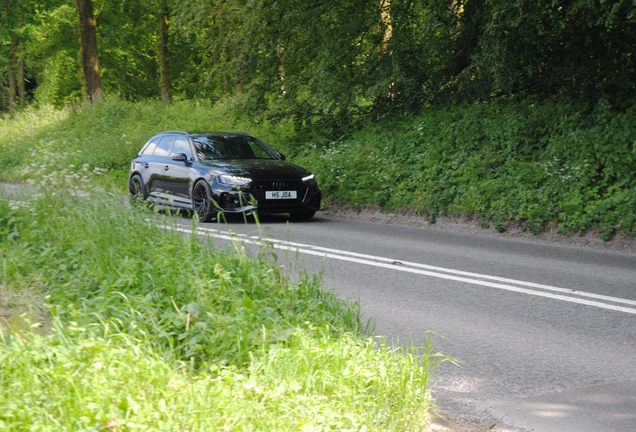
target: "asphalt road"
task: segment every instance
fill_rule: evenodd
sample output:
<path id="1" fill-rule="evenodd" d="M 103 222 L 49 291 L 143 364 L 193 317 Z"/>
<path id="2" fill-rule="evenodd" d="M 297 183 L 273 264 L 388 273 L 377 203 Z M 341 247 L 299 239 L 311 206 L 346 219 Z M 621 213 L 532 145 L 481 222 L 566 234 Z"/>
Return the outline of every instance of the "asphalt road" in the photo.
<path id="1" fill-rule="evenodd" d="M 311 271 L 323 270 L 326 286 L 344 297 L 360 300 L 364 317 L 374 319 L 376 334 L 402 342 L 421 343 L 431 330 L 439 334 L 433 339 L 436 350 L 460 360 L 461 367 L 446 363 L 439 368 L 434 394 L 440 404 L 474 415 L 485 425 L 498 424 L 493 430 L 560 432 L 599 432 L 636 431 L 636 255 L 438 230 L 337 219 L 319 216 L 306 223 L 290 223 L 284 215 L 262 218 L 261 228 L 251 221 L 246 224 L 241 218 L 231 218 L 226 225 L 204 224 L 201 234 L 216 236 L 219 246 L 228 242 L 224 240 L 230 230 L 253 242 L 260 236 L 272 241 L 281 262 Z M 180 220 L 185 230 L 190 229 L 190 219 Z"/>
<path id="2" fill-rule="evenodd" d="M 251 219 L 246 223 L 238 216 L 221 225 L 213 223 L 200 225 L 199 234 L 214 238 L 219 247 L 228 247 L 229 232 L 238 234 L 250 249 L 258 246 L 247 243 L 265 239 L 275 246 L 281 264 L 310 271 L 323 271 L 326 286 L 344 297 L 361 301 L 363 318 L 371 318 L 375 325 L 375 333 L 396 341 L 421 343 L 432 330 L 440 335 L 433 338 L 436 350 L 460 360 L 461 366 L 445 363 L 439 369 L 434 394 L 439 404 L 456 413 L 463 413 L 473 417 L 486 427 L 495 424 L 493 431 L 584 432 L 636 432 L 636 255 L 483 235 L 329 218 L 319 214 L 309 223 L 290 223 L 285 216 L 263 217 L 259 226 Z M 191 229 L 191 219 L 183 216 L 176 221 L 184 231 Z M 22 187 L 2 184 L 8 194 L 16 193 Z"/>

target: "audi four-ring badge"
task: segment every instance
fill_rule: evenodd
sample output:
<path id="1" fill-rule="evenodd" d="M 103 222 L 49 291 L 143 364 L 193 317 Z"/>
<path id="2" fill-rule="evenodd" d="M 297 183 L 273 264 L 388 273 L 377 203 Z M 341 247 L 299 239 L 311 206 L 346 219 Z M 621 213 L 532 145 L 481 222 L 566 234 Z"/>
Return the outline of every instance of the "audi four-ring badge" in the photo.
<path id="1" fill-rule="evenodd" d="M 293 220 L 310 220 L 321 206 L 321 193 L 314 175 L 306 169 L 285 160 L 285 155 L 275 152 L 263 142 L 249 134 L 242 132 L 192 132 L 170 131 L 156 134 L 142 147 L 138 155 L 132 160 L 129 176 L 129 191 L 133 202 L 142 201 L 192 210 L 202 222 L 212 221 L 219 212 L 228 213 L 256 212 L 260 214 L 277 213 L 289 213 Z"/>

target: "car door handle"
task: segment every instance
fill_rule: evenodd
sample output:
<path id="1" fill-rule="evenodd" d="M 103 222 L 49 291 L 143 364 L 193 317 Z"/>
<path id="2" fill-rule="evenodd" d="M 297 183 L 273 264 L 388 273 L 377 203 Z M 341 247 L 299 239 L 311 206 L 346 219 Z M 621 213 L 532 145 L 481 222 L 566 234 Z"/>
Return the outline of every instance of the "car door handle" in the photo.
<path id="1" fill-rule="evenodd" d="M 169 167 L 167 164 L 165 167 L 166 172 L 168 169 L 169 171 Z"/>
<path id="2" fill-rule="evenodd" d="M 147 169 L 148 167 L 149 169 L 149 163 L 145 163 L 144 162 L 143 167 Z"/>

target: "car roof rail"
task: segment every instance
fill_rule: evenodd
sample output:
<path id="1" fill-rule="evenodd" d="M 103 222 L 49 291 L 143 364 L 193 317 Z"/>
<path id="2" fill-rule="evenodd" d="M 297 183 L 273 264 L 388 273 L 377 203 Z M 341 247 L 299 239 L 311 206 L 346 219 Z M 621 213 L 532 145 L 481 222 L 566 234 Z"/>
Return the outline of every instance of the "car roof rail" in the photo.
<path id="1" fill-rule="evenodd" d="M 248 133 L 243 131 L 191 131 L 186 133 L 193 135 L 197 135 L 216 134 L 235 134 L 248 135 L 252 135 Z"/>
<path id="2" fill-rule="evenodd" d="M 157 134 L 157 135 L 169 133 L 173 133 L 188 134 L 188 132 L 184 131 L 163 131 Z"/>

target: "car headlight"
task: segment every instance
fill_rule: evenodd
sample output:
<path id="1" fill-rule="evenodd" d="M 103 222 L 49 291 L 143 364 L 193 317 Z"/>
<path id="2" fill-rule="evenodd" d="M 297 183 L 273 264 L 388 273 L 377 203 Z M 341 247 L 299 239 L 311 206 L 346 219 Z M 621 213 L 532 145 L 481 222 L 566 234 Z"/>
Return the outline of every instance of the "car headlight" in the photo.
<path id="1" fill-rule="evenodd" d="M 238 186 L 242 186 L 247 184 L 251 182 L 251 178 L 244 177 L 231 175 L 220 175 L 219 178 L 219 182 L 223 184 L 229 184 Z"/>
<path id="2" fill-rule="evenodd" d="M 317 182 L 314 174 L 312 174 L 302 177 L 302 181 L 308 184 L 315 185 L 317 185 Z"/>

